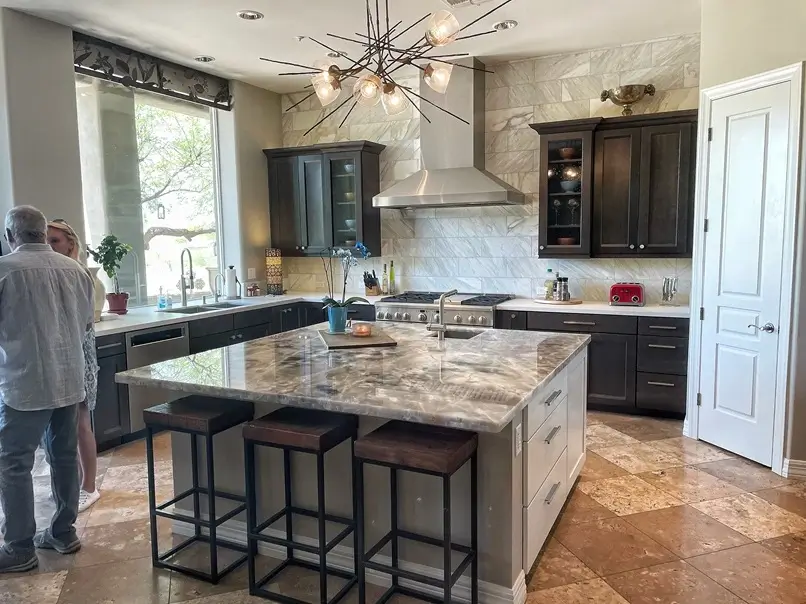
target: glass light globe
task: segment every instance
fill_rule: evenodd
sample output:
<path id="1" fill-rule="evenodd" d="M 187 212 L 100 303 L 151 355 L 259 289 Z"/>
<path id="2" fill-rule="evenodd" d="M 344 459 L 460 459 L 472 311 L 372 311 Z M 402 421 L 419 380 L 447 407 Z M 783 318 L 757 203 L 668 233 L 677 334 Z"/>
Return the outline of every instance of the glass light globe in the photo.
<path id="1" fill-rule="evenodd" d="M 461 28 L 460 24 L 454 15 L 450 12 L 446 10 L 441 10 L 434 13 L 429 20 L 425 35 L 428 43 L 435 47 L 445 46 L 455 40 Z"/>
<path id="2" fill-rule="evenodd" d="M 320 102 L 323 107 L 327 106 L 334 102 L 341 94 L 341 84 L 336 76 L 328 72 L 329 73 L 317 74 L 310 79 L 315 92 Z"/>
<path id="3" fill-rule="evenodd" d="M 399 87 L 392 84 L 387 84 L 384 88 L 382 99 L 383 106 L 386 114 L 390 116 L 401 113 L 406 110 L 408 104 L 408 100 Z"/>
<path id="4" fill-rule="evenodd" d="M 448 63 L 434 62 L 429 64 L 425 67 L 424 78 L 425 83 L 436 92 L 441 94 L 445 93 L 449 84 L 454 66 Z"/>
<path id="5" fill-rule="evenodd" d="M 353 90 L 353 97 L 356 102 L 363 106 L 372 107 L 378 104 L 381 100 L 383 86 L 379 77 L 374 74 L 367 74 L 360 77 L 355 84 Z"/>

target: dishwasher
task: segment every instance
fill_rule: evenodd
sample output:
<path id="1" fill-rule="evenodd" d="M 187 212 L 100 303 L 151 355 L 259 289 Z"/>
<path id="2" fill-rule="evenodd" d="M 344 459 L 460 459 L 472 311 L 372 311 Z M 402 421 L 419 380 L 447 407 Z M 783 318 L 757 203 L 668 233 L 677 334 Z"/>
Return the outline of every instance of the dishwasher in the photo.
<path id="1" fill-rule="evenodd" d="M 189 336 L 187 323 L 180 324 L 131 332 L 126 334 L 126 356 L 128 369 L 133 369 L 189 355 Z M 147 408 L 183 397 L 182 393 L 163 389 L 129 386 L 129 408 L 131 431 L 136 432 L 145 428 L 142 411 Z"/>

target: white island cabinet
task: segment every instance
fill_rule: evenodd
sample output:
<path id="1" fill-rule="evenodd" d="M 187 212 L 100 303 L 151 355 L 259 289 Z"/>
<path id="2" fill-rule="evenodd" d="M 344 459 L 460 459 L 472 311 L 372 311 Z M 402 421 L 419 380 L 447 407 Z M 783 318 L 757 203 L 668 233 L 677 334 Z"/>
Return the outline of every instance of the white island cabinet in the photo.
<path id="1" fill-rule="evenodd" d="M 524 409 L 523 430 L 524 447 L 523 452 L 523 493 L 524 497 L 523 522 L 524 529 L 523 552 L 524 572 L 529 572 L 545 542 L 585 462 L 585 441 L 587 365 L 587 350 L 575 357 L 567 367 L 553 379 L 549 386 Z"/>

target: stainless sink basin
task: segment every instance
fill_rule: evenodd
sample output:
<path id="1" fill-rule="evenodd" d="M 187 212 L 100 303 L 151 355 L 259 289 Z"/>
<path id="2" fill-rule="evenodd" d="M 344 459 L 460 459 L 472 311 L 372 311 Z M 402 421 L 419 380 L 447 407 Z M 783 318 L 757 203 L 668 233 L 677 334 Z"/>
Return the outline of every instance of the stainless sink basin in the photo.
<path id="1" fill-rule="evenodd" d="M 468 340 L 481 335 L 482 331 L 458 330 L 449 330 L 444 333 L 445 339 L 455 339 Z M 438 337 L 438 332 L 430 332 L 429 335 L 431 337 Z"/>
<path id="2" fill-rule="evenodd" d="M 178 314 L 195 314 L 205 312 L 209 312 L 210 310 L 214 310 L 213 308 L 200 306 L 195 306 L 191 307 L 180 307 L 161 310 L 157 312 L 163 313 Z"/>
<path id="3" fill-rule="evenodd" d="M 237 308 L 242 305 L 226 302 L 222 303 L 216 303 L 210 304 L 203 306 L 203 308 L 212 309 L 220 309 Z"/>

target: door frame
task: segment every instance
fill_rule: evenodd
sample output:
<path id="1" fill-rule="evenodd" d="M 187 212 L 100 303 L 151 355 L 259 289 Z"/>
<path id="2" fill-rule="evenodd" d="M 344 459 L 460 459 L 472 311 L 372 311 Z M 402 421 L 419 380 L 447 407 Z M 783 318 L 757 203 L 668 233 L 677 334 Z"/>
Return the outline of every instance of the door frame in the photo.
<path id="1" fill-rule="evenodd" d="M 732 82 L 701 90 L 697 138 L 698 149 L 695 188 L 695 206 L 689 351 L 688 372 L 690 378 L 687 389 L 687 411 L 683 434 L 695 439 L 699 439 L 699 409 L 696 398 L 700 390 L 700 364 L 702 332 L 700 318 L 700 309 L 703 303 L 705 262 L 704 253 L 705 242 L 706 196 L 708 188 L 709 156 L 708 129 L 712 121 L 712 102 L 731 96 L 785 82 L 790 82 L 790 117 L 791 123 L 785 206 L 784 256 L 783 261 L 778 352 L 778 366 L 776 371 L 772 470 L 781 475 L 784 470 L 784 452 L 788 405 L 790 353 L 792 341 L 793 310 L 796 279 L 795 269 L 800 255 L 797 245 L 804 245 L 804 213 L 798 216 L 797 207 L 801 184 L 799 178 L 801 155 L 801 134 L 803 115 L 803 82 L 804 62 L 788 66 Z"/>

